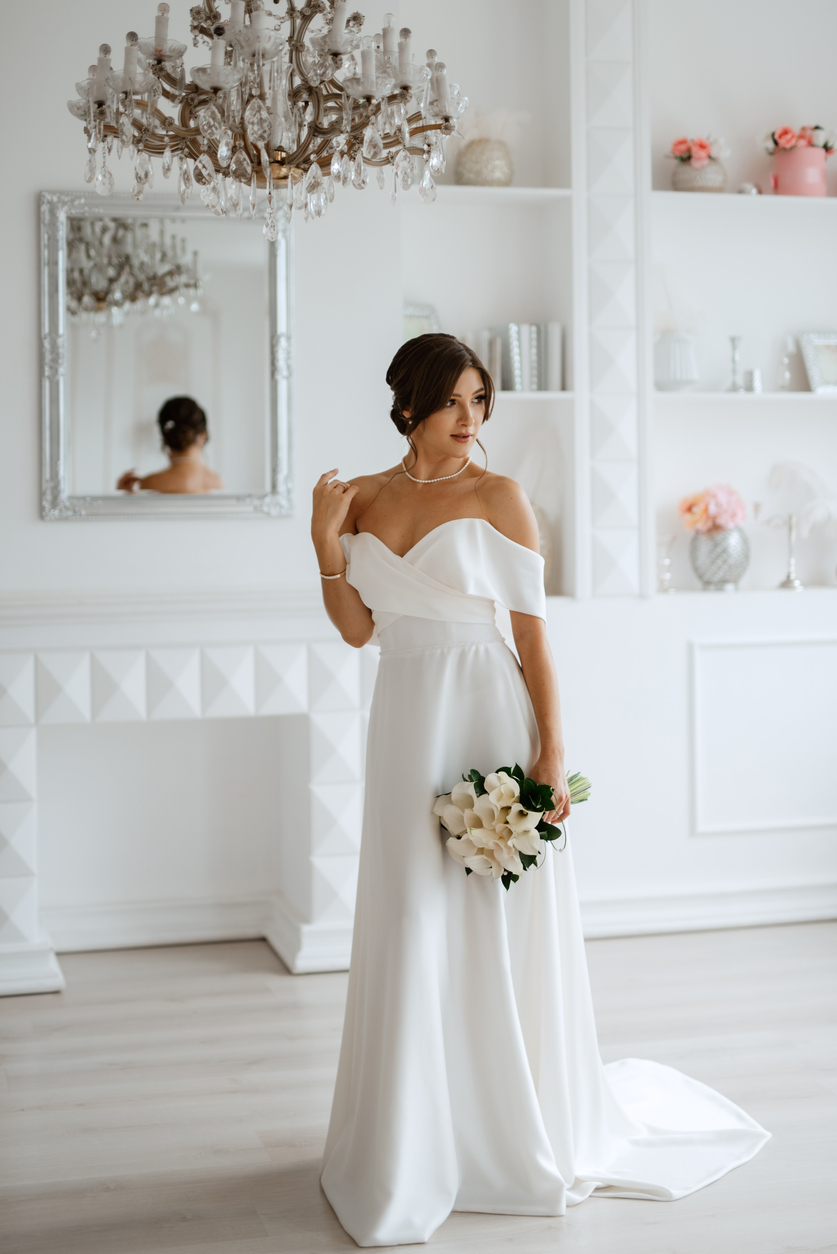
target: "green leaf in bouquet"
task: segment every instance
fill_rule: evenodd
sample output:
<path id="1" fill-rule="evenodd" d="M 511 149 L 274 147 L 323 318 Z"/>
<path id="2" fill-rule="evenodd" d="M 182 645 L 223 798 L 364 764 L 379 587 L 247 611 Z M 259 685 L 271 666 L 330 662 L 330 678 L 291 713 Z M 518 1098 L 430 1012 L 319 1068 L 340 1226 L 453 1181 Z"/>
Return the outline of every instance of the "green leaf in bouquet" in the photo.
<path id="1" fill-rule="evenodd" d="M 506 890 L 508 890 L 511 884 L 518 881 L 519 876 L 509 871 L 503 873 L 501 880 Z"/>
<path id="2" fill-rule="evenodd" d="M 522 853 L 518 856 L 520 856 L 521 865 L 525 871 L 536 865 L 537 867 L 537 855 Z"/>
<path id="3" fill-rule="evenodd" d="M 485 786 L 485 777 L 480 774 L 474 767 L 467 774 L 462 776 L 463 781 L 473 783 L 477 797 L 483 795 L 487 792 Z"/>
<path id="4" fill-rule="evenodd" d="M 562 833 L 562 827 L 548 823 L 544 820 L 540 820 L 536 830 L 543 840 L 548 841 L 555 841 Z"/>
<path id="5" fill-rule="evenodd" d="M 473 873 L 472 868 L 468 867 L 464 867 L 466 875 L 470 875 Z"/>

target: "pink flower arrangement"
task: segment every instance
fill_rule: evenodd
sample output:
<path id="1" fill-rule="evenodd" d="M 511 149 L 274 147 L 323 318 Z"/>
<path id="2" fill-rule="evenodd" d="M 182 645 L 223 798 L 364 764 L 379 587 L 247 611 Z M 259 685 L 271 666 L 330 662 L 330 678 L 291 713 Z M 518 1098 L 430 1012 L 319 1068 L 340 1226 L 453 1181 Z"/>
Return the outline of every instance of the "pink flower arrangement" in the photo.
<path id="1" fill-rule="evenodd" d="M 693 168 L 700 169 L 706 167 L 710 161 L 718 160 L 719 157 L 727 154 L 722 140 L 714 141 L 707 137 L 688 138 L 682 137 L 673 141 L 670 151 L 667 155 L 683 163 L 690 163 Z"/>
<path id="2" fill-rule="evenodd" d="M 774 155 L 778 150 L 786 151 L 801 147 L 815 147 L 824 149 L 827 156 L 834 150 L 834 143 L 831 135 L 821 126 L 803 126 L 797 131 L 788 126 L 782 126 L 765 136 L 765 147 L 769 155 Z"/>
<path id="3" fill-rule="evenodd" d="M 705 534 L 731 529 L 741 524 L 746 519 L 746 508 L 739 494 L 729 485 L 715 484 L 692 496 L 686 497 L 679 503 L 679 511 L 687 529 Z"/>

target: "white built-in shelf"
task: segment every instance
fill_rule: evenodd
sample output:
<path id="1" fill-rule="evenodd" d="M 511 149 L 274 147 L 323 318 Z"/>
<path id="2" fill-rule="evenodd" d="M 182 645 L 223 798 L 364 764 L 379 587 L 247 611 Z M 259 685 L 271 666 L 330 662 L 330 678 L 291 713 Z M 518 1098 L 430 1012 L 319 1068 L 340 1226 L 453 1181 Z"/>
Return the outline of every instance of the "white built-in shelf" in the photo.
<path id="1" fill-rule="evenodd" d="M 837 402 L 837 395 L 818 393 L 807 391 L 779 391 L 756 393 L 751 392 L 703 391 L 670 391 L 654 390 L 655 399 L 665 402 L 689 405 L 707 401 L 717 402 L 722 401 L 732 404 L 748 406 L 777 403 L 833 404 Z"/>
<path id="2" fill-rule="evenodd" d="M 837 196 L 811 197 L 768 194 L 756 195 L 739 194 L 735 192 L 713 193 L 683 192 L 656 190 L 652 192 L 652 203 L 663 208 L 687 207 L 706 202 L 708 212 L 727 210 L 745 214 L 789 211 L 803 214 L 816 213 L 837 214 Z M 737 207 L 731 208 L 732 202 Z"/>
<path id="3" fill-rule="evenodd" d="M 525 206 L 544 206 L 562 200 L 571 199 L 571 189 L 546 187 L 495 187 L 444 185 L 437 185 L 437 203 L 453 205 L 505 205 L 514 207 Z M 409 195 L 409 203 L 420 203 L 418 196 Z"/>
<path id="4" fill-rule="evenodd" d="M 575 397 L 573 391 L 529 391 L 497 390 L 496 395 L 499 397 L 530 401 L 535 400 L 562 400 L 567 399 L 571 400 Z"/>

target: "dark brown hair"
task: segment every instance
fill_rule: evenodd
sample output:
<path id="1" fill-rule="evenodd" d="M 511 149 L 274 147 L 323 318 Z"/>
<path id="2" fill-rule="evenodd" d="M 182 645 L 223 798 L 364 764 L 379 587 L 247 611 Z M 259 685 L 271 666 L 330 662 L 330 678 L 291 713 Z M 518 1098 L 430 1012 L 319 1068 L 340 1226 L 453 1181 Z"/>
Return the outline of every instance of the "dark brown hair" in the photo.
<path id="1" fill-rule="evenodd" d="M 190 397 L 181 396 L 172 398 L 165 402 L 158 414 L 158 421 L 164 446 L 176 453 L 180 453 L 192 446 L 201 435 L 208 435 L 206 415 L 202 408 Z"/>
<path id="2" fill-rule="evenodd" d="M 386 381 L 393 393 L 391 418 L 400 434 L 408 438 L 427 417 L 443 408 L 450 399 L 459 378 L 466 369 L 473 368 L 480 374 L 485 391 L 485 422 L 490 417 L 493 407 L 495 388 L 490 374 L 474 351 L 452 335 L 441 333 L 428 333 L 406 341 L 396 353 L 387 372 Z M 410 410 L 409 418 L 405 416 L 404 410 Z"/>

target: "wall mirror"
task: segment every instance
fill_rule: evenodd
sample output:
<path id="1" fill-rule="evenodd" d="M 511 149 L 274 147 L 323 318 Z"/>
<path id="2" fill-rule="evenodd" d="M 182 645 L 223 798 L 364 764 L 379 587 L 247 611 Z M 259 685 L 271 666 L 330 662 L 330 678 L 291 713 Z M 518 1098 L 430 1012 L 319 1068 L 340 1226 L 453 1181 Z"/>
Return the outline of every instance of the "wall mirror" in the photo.
<path id="1" fill-rule="evenodd" d="M 277 517 L 292 513 L 291 452 L 291 281 L 288 233 L 268 243 L 260 219 L 220 220 L 201 207 L 184 208 L 167 196 L 146 196 L 140 204 L 130 198 L 51 192 L 41 194 L 43 447 L 42 460 L 42 518 L 52 520 L 110 517 Z M 181 447 L 164 448 L 158 413 L 168 400 L 189 396 L 206 415 L 207 439 L 194 437 L 181 422 L 165 436 Z M 154 490 L 135 481 L 176 468 Z M 195 459 L 213 473 L 196 476 Z"/>

